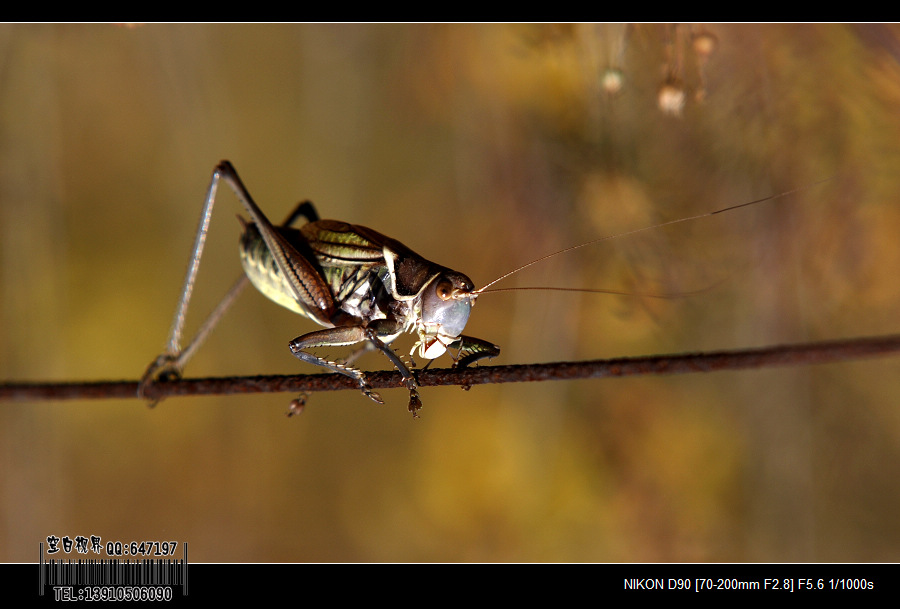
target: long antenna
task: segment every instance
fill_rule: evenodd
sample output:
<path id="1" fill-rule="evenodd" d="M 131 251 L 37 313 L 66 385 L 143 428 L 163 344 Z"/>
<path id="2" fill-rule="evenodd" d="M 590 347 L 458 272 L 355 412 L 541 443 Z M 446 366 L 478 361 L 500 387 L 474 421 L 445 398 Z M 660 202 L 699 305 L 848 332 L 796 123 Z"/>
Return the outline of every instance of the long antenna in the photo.
<path id="1" fill-rule="evenodd" d="M 681 298 L 707 292 L 715 287 L 716 285 L 704 288 L 685 292 L 661 293 L 631 292 L 599 288 L 581 288 L 545 286 L 531 286 L 489 289 L 478 290 L 478 294 L 528 290 L 537 291 L 550 291 L 592 293 L 625 296 L 644 298 L 671 299 Z"/>
<path id="2" fill-rule="evenodd" d="M 491 286 L 510 276 L 547 259 L 608 240 L 619 238 L 658 228 L 712 216 L 722 213 L 785 197 L 802 190 L 808 189 L 834 179 L 834 175 L 808 185 L 799 187 L 760 199 L 731 206 L 714 211 L 668 221 L 661 223 L 603 237 L 595 239 L 551 253 L 531 261 L 504 274 L 474 292 L 478 294 L 484 293 Z M 611 291 L 572 288 L 571 291 L 578 291 L 606 293 Z M 504 291 L 515 289 L 549 289 L 547 288 L 510 288 Z M 560 290 L 570 290 L 567 288 L 549 288 Z M 501 290 L 489 290 L 495 292 Z"/>

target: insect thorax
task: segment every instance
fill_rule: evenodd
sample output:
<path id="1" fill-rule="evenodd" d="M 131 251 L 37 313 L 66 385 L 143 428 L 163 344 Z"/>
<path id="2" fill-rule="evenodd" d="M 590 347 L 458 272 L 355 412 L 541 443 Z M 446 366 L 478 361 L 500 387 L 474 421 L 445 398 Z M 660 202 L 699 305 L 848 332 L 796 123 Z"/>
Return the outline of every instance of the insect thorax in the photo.
<path id="1" fill-rule="evenodd" d="M 322 266 L 323 275 L 343 312 L 359 320 L 368 321 L 387 318 L 389 313 L 396 314 L 396 303 L 391 295 L 392 277 L 385 265 L 373 265 L 358 265 Z"/>

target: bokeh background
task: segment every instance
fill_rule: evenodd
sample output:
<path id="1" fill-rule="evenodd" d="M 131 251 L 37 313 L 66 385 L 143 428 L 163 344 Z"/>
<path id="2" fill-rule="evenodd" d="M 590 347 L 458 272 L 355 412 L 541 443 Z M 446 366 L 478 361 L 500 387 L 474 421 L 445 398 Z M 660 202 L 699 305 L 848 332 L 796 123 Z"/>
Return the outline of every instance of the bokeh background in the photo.
<path id="1" fill-rule="evenodd" d="M 604 288 L 639 293 L 678 293 L 676 300 L 523 290 L 480 297 L 466 332 L 502 345 L 501 363 L 525 363 L 734 348 L 898 332 L 900 299 L 900 28 L 881 25 L 44 25 L 0 25 L 0 379 L 10 381 L 136 379 L 165 344 L 205 191 L 215 163 L 230 158 L 263 210 L 280 220 L 298 200 L 313 199 L 323 216 L 365 224 L 399 239 L 427 258 L 467 273 L 479 286 L 538 256 L 588 240 L 801 188 L 788 197 L 739 211 L 612 240 L 541 263 L 501 285 Z M 190 541 L 191 561 L 900 561 L 900 358 L 821 366 L 652 378 L 424 389 L 422 419 L 410 419 L 404 389 L 386 391 L 384 408 L 353 392 L 314 395 L 303 416 L 285 419 L 290 395 L 170 399 L 151 410 L 138 400 L 0 404 L 0 561 L 32 561 L 46 535 L 98 535 L 105 539 Z M 290 356 L 287 341 L 315 327 L 248 290 L 188 367 L 187 376 L 315 372 Z M 239 273 L 237 201 L 223 190 L 187 325 L 194 329 Z M 383 370 L 385 358 L 371 355 L 362 366 Z"/>

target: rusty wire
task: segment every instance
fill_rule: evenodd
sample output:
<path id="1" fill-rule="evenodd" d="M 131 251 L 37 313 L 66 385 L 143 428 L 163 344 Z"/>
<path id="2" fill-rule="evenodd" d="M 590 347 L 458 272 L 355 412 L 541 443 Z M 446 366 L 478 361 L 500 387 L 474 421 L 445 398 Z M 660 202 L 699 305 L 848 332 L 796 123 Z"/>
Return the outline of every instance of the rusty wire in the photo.
<path id="1" fill-rule="evenodd" d="M 471 368 L 422 370 L 416 372 L 419 385 L 424 387 L 455 385 L 467 387 L 479 384 L 675 374 L 818 364 L 867 358 L 900 352 L 900 335 L 881 336 L 736 350 L 633 357 L 588 361 L 475 367 Z M 356 382 L 339 374 L 238 376 L 216 378 L 184 379 L 154 383 L 146 392 L 146 397 L 154 401 L 173 396 L 220 395 L 257 393 L 333 391 L 358 388 Z M 88 400 L 137 398 L 138 381 L 95 381 L 91 382 L 41 382 L 0 384 L 0 400 Z M 367 372 L 368 383 L 375 389 L 403 387 L 399 371 Z"/>

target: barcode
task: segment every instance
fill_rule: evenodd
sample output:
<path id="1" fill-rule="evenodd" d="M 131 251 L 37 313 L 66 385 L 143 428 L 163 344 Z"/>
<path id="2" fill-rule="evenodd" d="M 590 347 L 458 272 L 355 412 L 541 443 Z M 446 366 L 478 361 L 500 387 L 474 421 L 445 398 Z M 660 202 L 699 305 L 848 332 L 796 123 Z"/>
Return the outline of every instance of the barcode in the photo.
<path id="1" fill-rule="evenodd" d="M 183 559 L 145 559 L 141 560 L 121 559 L 87 559 L 45 560 L 42 548 L 40 566 L 40 595 L 44 594 L 45 588 L 59 586 L 127 586 L 131 587 L 148 586 L 180 586 L 183 595 L 187 595 L 187 543 L 183 547 Z"/>

